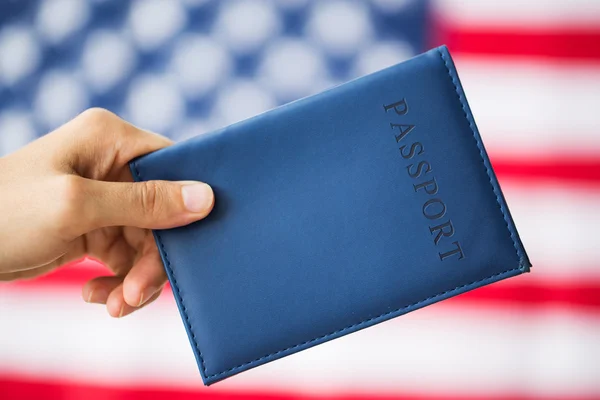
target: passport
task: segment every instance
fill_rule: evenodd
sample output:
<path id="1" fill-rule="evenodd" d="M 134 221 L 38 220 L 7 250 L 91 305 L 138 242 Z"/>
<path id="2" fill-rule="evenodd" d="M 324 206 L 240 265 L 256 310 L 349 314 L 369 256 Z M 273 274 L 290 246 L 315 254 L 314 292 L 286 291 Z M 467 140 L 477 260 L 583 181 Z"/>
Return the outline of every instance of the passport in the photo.
<path id="1" fill-rule="evenodd" d="M 135 180 L 198 180 L 212 185 L 217 200 L 208 218 L 184 227 L 153 232 L 204 383 L 208 385 L 260 365 L 390 319 L 465 292 L 530 270 L 530 264 L 484 147 L 449 52 L 444 45 L 396 65 L 280 107 L 216 131 L 200 135 L 131 161 L 130 166 Z"/>

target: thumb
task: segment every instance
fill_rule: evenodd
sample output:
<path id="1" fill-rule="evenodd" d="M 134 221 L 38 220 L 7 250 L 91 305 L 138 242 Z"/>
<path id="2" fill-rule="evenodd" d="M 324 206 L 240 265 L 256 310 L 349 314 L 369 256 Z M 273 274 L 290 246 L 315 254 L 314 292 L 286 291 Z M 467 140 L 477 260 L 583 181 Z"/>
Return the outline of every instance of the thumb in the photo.
<path id="1" fill-rule="evenodd" d="M 172 182 L 168 181 L 151 181 L 131 183 L 121 182 L 107 182 L 88 180 L 89 186 L 86 191 L 90 200 L 89 207 L 87 214 L 93 216 L 91 221 L 92 229 L 110 226 L 130 226 L 148 229 L 166 229 L 186 225 L 206 217 L 212 209 L 214 204 L 214 195 L 211 187 L 205 183 L 193 181 Z"/>

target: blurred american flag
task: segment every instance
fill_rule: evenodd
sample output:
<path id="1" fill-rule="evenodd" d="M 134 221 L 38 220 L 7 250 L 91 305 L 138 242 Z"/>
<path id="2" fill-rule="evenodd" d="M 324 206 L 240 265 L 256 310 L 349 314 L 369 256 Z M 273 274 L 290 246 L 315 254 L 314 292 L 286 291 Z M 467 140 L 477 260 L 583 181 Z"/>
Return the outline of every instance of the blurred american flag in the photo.
<path id="1" fill-rule="evenodd" d="M 92 261 L 72 265 L 39 280 L 0 285 L 0 399 L 268 399 L 328 398 L 350 399 L 600 399 L 600 220 L 600 0 L 517 1 L 455 0 L 442 1 L 394 0 L 353 1 L 281 0 L 214 1 L 206 0 L 32 0 L 0 0 L 0 154 L 7 154 L 92 106 L 107 107 L 141 127 L 180 139 L 205 132 L 407 58 L 436 44 L 447 43 L 456 61 L 469 101 L 522 237 L 535 267 L 530 275 L 486 287 L 244 373 L 207 389 L 203 387 L 175 304 L 169 292 L 148 308 L 122 320 L 112 320 L 101 307 L 82 303 L 79 290 L 85 280 L 106 272 Z"/>

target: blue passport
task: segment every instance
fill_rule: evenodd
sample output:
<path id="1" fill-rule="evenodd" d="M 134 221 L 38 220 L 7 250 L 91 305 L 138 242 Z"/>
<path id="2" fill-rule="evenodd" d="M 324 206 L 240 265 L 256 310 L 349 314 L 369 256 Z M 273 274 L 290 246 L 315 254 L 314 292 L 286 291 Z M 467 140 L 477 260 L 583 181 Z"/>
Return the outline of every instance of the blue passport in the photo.
<path id="1" fill-rule="evenodd" d="M 521 242 L 468 105 L 454 65 L 446 47 L 439 47 L 402 63 L 280 107 L 222 129 L 193 138 L 131 161 L 134 180 L 200 180 L 212 185 L 216 198 L 214 210 L 205 220 L 180 228 L 153 232 L 204 382 L 208 385 L 238 373 L 490 283 L 530 271 L 530 263 Z"/>

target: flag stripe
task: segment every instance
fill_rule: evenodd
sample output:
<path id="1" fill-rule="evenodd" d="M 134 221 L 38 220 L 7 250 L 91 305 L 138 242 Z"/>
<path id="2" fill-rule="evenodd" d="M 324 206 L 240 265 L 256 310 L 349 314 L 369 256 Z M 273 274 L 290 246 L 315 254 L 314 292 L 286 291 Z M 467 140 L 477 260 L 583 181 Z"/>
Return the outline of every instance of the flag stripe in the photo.
<path id="1" fill-rule="evenodd" d="M 0 398 L 9 399 L 35 399 L 54 400 L 75 399 L 98 400 L 114 399 L 141 400 L 296 400 L 304 399 L 311 400 L 427 400 L 441 399 L 438 395 L 392 393 L 388 394 L 358 393 L 345 393 L 313 394 L 263 390 L 242 391 L 220 390 L 213 388 L 203 390 L 156 387 L 150 385 L 143 387 L 123 387 L 107 385 L 97 385 L 65 381 L 57 381 L 29 380 L 25 377 L 13 376 L 0 377 Z M 449 394 L 442 397 L 446 400 L 574 400 L 597 400 L 596 396 L 545 396 L 541 397 L 524 394 L 493 396 L 484 395 L 478 396 Z"/>
<path id="2" fill-rule="evenodd" d="M 490 56 L 510 56 L 543 57 L 571 60 L 575 59 L 595 61 L 600 61 L 600 30 L 591 29 L 587 30 L 570 29 L 558 30 L 539 30 L 534 32 L 526 30 L 521 31 L 515 30 L 489 29 L 462 27 L 455 29 L 449 25 L 443 34 L 444 40 L 452 52 L 476 54 Z"/>
<path id="3" fill-rule="evenodd" d="M 600 186 L 600 154 L 596 157 L 589 156 L 577 157 L 566 155 L 560 158 L 554 157 L 543 157 L 521 158 L 499 155 L 497 156 L 492 153 L 491 158 L 494 169 L 501 182 L 506 181 L 514 181 L 522 183 L 533 182 L 540 182 L 545 180 L 549 180 L 557 184 L 565 184 L 569 185 L 578 184 L 587 184 L 595 186 Z"/>
<path id="4" fill-rule="evenodd" d="M 534 279 L 525 278 L 517 279 L 487 286 L 467 293 L 449 301 L 453 301 L 458 305 L 467 305 L 471 303 L 475 305 L 487 305 L 491 303 L 533 308 L 538 307 L 564 306 L 571 308 L 577 307 L 596 313 L 600 312 L 600 282 L 581 282 L 577 285 L 571 284 L 567 285 L 541 284 Z"/>
<path id="5" fill-rule="evenodd" d="M 600 2 L 593 0 L 559 0 L 543 1 L 539 0 L 525 1 L 515 0 L 493 1 L 471 0 L 436 0 L 432 2 L 432 10 L 438 17 L 455 25 L 464 26 L 481 27 L 500 26 L 510 30 L 514 27 L 523 29 L 527 28 L 534 29 L 538 27 L 571 27 L 587 27 L 598 28 L 598 21 L 600 21 Z"/>
<path id="6" fill-rule="evenodd" d="M 570 155 L 596 157 L 600 156 L 600 139 L 597 113 L 591 105 L 600 103 L 600 69 L 573 62 L 564 64 L 548 63 L 532 59 L 510 62 L 492 57 L 476 57 L 458 53 L 454 56 L 464 88 L 486 148 L 493 154 L 517 156 L 524 160 L 539 156 L 562 158 Z"/>
<path id="7" fill-rule="evenodd" d="M 596 231 L 600 218 L 598 207 L 600 203 L 600 188 L 576 185 L 568 186 L 549 183 L 519 182 L 505 180 L 502 184 L 502 188 L 519 233 L 533 264 L 539 266 L 532 275 L 538 276 L 558 281 L 578 279 L 590 279 L 600 276 L 600 270 L 597 263 L 600 258 L 600 251 Z"/>
<path id="8" fill-rule="evenodd" d="M 586 395 L 600 393 L 596 364 L 600 356 L 600 320 L 597 315 L 558 308 L 540 312 L 536 310 L 487 306 L 455 307 L 449 302 L 442 302 L 246 372 L 222 383 L 218 387 L 241 390 L 264 389 L 314 393 L 328 393 L 344 390 L 377 394 L 428 391 L 438 395 L 452 394 L 493 395 L 527 392 L 533 395 Z M 102 306 L 84 304 L 72 294 L 42 291 L 36 297 L 0 293 L 0 306 L 3 310 L 3 328 L 0 333 L 0 374 L 15 373 L 35 379 L 57 379 L 68 375 L 73 381 L 119 385 L 156 385 L 165 387 L 196 388 L 202 386 L 186 334 L 174 304 L 159 302 L 125 319 L 111 319 Z M 25 321 L 36 321 L 34 329 Z M 534 361 L 541 358 L 547 361 L 539 364 Z M 566 370 L 562 365 L 578 366 Z"/>

